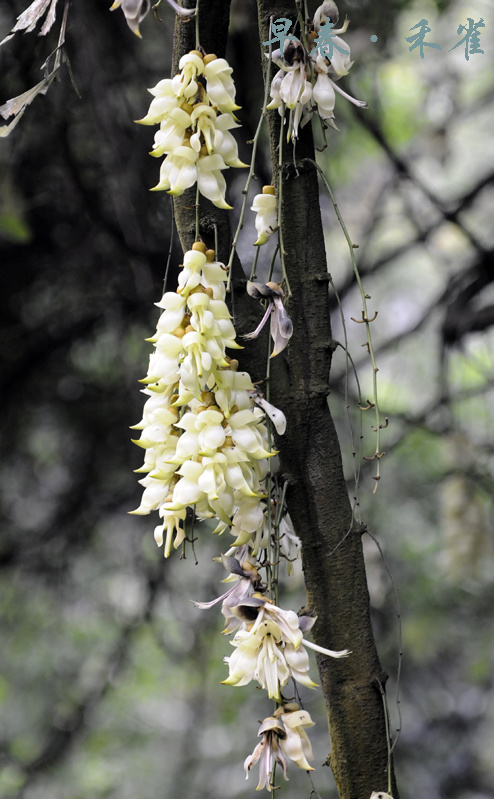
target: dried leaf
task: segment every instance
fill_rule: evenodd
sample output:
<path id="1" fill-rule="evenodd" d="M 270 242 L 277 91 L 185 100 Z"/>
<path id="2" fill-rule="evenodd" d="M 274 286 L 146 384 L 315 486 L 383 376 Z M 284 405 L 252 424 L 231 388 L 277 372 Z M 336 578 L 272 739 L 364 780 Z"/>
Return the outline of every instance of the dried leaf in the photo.
<path id="1" fill-rule="evenodd" d="M 12 31 L 13 32 L 20 30 L 24 30 L 28 32 L 32 31 L 43 14 L 44 14 L 50 3 L 50 0 L 35 0 L 31 4 L 17 19 L 17 21 Z"/>
<path id="2" fill-rule="evenodd" d="M 9 135 L 16 126 L 20 120 L 24 112 L 25 108 L 14 118 L 12 122 L 7 125 L 0 127 L 0 138 L 3 138 Z"/>
<path id="3" fill-rule="evenodd" d="M 68 3 L 66 3 L 58 40 L 58 45 L 55 51 L 55 59 L 53 69 L 48 73 L 47 65 L 51 55 L 42 67 L 46 70 L 45 78 L 29 90 L 7 101 L 0 108 L 0 114 L 5 119 L 14 115 L 13 120 L 7 125 L 0 127 L 0 138 L 8 136 L 18 123 L 26 109 L 38 94 L 45 94 L 56 76 L 64 58 L 62 48 L 64 43 L 68 11 Z M 34 14 L 35 5 L 39 17 L 47 7 L 49 0 L 45 1 L 43 9 L 41 0 L 36 0 L 19 19 L 30 11 Z M 51 5 L 48 16 L 50 20 L 54 12 L 57 0 L 51 0 Z"/>
<path id="4" fill-rule="evenodd" d="M 39 34 L 40 35 L 46 35 L 54 24 L 56 17 L 56 9 L 58 0 L 51 0 L 51 4 L 47 16 Z"/>
<path id="5" fill-rule="evenodd" d="M 0 127 L 0 137 L 3 138 L 9 135 L 19 122 L 26 109 L 38 94 L 45 94 L 52 82 L 56 74 L 57 68 L 45 79 L 27 91 L 16 97 L 12 98 L 0 107 L 0 113 L 5 120 L 10 116 L 15 115 L 14 120 L 7 125 Z"/>
<path id="6" fill-rule="evenodd" d="M 57 0 L 35 0 L 31 4 L 17 19 L 16 23 L 8 35 L 0 42 L 0 46 L 12 38 L 15 32 L 23 30 L 27 33 L 33 30 L 48 8 L 48 14 L 39 35 L 46 35 L 51 28 L 56 18 L 56 10 Z"/>
<path id="7" fill-rule="evenodd" d="M 10 116 L 22 114 L 27 106 L 33 101 L 38 94 L 46 92 L 55 75 L 50 75 L 49 77 L 44 79 L 33 87 L 25 92 L 7 101 L 0 108 L 0 113 L 5 120 Z"/>

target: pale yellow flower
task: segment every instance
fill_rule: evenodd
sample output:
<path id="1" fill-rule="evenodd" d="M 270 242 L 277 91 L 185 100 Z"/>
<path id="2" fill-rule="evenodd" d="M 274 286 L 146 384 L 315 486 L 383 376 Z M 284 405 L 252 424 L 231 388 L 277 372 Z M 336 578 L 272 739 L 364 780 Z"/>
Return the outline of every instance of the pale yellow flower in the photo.
<path id="1" fill-rule="evenodd" d="M 239 348 L 230 314 L 224 300 L 227 273 L 223 265 L 214 261 L 214 252 L 197 242 L 185 255 L 176 292 L 165 292 L 157 305 L 162 311 L 155 334 L 149 339 L 155 346 L 149 360 L 148 374 L 143 380 L 147 397 L 141 421 L 134 427 L 142 433 L 135 443 L 145 450 L 144 465 L 137 471 L 146 474 L 140 481 L 144 489 L 140 505 L 133 513 L 145 514 L 158 509 L 162 519 L 155 532 L 157 543 L 164 542 L 165 557 L 184 540 L 183 521 L 186 508 L 193 505 L 198 520 L 217 516 L 219 533 L 230 527 L 235 538 L 258 537 L 264 526 L 264 488 L 262 484 L 267 472 L 267 459 L 274 454 L 269 447 L 265 413 L 252 401 L 253 385 L 248 373 L 237 371 L 238 363 L 227 356 L 226 349 Z"/>
<path id="2" fill-rule="evenodd" d="M 222 112 L 231 113 L 240 108 L 235 102 L 235 86 L 231 75 L 233 71 L 226 60 L 222 58 L 217 58 L 214 54 L 210 54 L 204 57 L 204 75 L 206 79 L 206 91 L 212 102 Z"/>
<path id="3" fill-rule="evenodd" d="M 262 193 L 255 196 L 251 208 L 256 214 L 255 225 L 258 235 L 255 246 L 260 246 L 265 244 L 273 233 L 278 229 L 277 214 L 277 200 L 274 186 L 269 185 L 263 187 Z"/>

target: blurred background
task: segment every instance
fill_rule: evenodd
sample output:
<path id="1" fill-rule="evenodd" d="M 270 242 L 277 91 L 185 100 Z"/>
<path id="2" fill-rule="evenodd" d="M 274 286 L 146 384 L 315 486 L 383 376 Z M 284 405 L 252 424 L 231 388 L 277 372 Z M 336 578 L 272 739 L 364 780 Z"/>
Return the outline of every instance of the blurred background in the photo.
<path id="1" fill-rule="evenodd" d="M 174 15 L 165 3 L 141 23 L 142 41 L 131 34 L 120 11 L 109 14 L 110 1 L 86 0 L 69 9 L 66 46 L 74 82 L 65 66 L 45 97 L 37 97 L 9 138 L 0 139 L 1 380 L 2 384 L 0 590 L 0 794 L 11 799 L 195 799 L 253 796 L 257 782 L 255 769 L 246 783 L 241 764 L 257 743 L 257 720 L 271 712 L 259 690 L 220 686 L 227 673 L 221 659 L 231 651 L 217 611 L 196 611 L 190 600 L 208 600 L 222 592 L 217 540 L 205 534 L 187 558 L 164 560 L 153 539 L 154 518 L 127 516 L 139 503 L 141 490 L 132 471 L 141 465 L 141 451 L 129 442 L 144 403 L 137 380 L 145 375 L 150 346 L 143 340 L 154 333 L 168 254 L 172 252 L 168 286 L 173 287 L 181 257 L 168 196 L 147 191 L 158 181 L 159 162 L 148 156 L 155 130 L 133 124 L 146 113 L 151 97 L 145 90 L 169 75 Z M 362 471 L 356 487 L 351 431 L 368 457 L 374 451 L 373 418 L 358 412 L 358 388 L 341 347 L 335 352 L 330 405 L 338 424 L 351 496 L 358 496 L 364 520 L 384 551 L 385 564 L 372 537 L 365 538 L 374 627 L 383 666 L 389 673 L 391 726 L 403 724 L 394 757 L 402 796 L 429 799 L 486 799 L 494 796 L 493 617 L 494 351 L 494 4 L 489 0 L 449 1 L 353 0 L 339 6 L 352 20 L 346 36 L 356 63 L 340 85 L 370 106 L 362 112 L 337 95 L 337 131 L 329 130 L 327 147 L 318 155 L 354 241 L 371 313 L 382 414 L 390 419 L 382 438 L 382 480 L 374 496 L 373 465 L 357 456 Z M 241 159 L 247 162 L 262 103 L 261 61 L 254 0 L 233 0 L 228 58 L 234 68 L 242 129 L 237 130 Z M 363 401 L 370 395 L 372 372 L 360 319 L 361 307 L 344 239 L 327 196 L 321 193 L 330 269 L 341 302 L 350 352 L 357 367 Z M 41 78 L 40 67 L 57 45 L 62 9 L 49 35 L 18 34 L 0 49 L 0 103 L 33 87 Z M 317 725 L 311 732 L 315 756 L 313 782 L 321 797 L 337 798 L 330 770 L 322 767 L 329 745 L 321 693 L 312 691 L 303 699 Z M 465 55 L 458 27 L 483 18 L 479 41 L 483 53 Z M 307 775 L 292 769 L 281 794 L 289 799 L 312 795 Z M 0 38 L 5 37 L 28 2 L 3 1 L 0 10 Z M 297 608 L 304 603 L 300 569 L 284 588 L 282 606 Z M 427 18 L 427 40 L 443 48 L 409 51 L 410 28 Z M 246 269 L 252 264 L 253 216 L 249 210 L 239 249 Z M 266 152 L 261 149 L 253 195 L 271 179 Z M 340 310 L 334 298 L 334 335 L 344 343 Z M 243 188 L 245 173 L 232 177 L 230 200 Z M 403 650 L 400 684 L 397 680 L 400 645 Z"/>

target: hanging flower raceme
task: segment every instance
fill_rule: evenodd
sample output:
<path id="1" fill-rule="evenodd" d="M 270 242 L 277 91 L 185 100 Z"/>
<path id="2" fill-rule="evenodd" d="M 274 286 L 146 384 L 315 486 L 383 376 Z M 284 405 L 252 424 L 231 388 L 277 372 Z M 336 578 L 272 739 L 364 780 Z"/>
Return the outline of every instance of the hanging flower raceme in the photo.
<path id="1" fill-rule="evenodd" d="M 275 454 L 269 447 L 265 412 L 252 398 L 257 395 L 249 375 L 238 370 L 238 362 L 226 355 L 226 349 L 239 348 L 225 298 L 226 269 L 214 259 L 214 251 L 207 251 L 205 245 L 197 243 L 185 254 L 176 292 L 165 292 L 158 305 L 162 310 L 155 335 L 151 339 L 155 348 L 151 355 L 143 393 L 148 396 L 141 421 L 133 428 L 141 431 L 141 437 L 134 442 L 145 450 L 144 464 L 138 471 L 146 474 L 140 481 L 144 488 L 141 504 L 133 513 L 145 515 L 156 509 L 163 520 L 154 532 L 158 544 L 164 543 L 165 557 L 185 539 L 183 529 L 187 507 L 194 507 L 197 518 L 218 518 L 217 533 L 231 527 L 236 545 L 259 542 L 265 521 L 264 487 L 263 482 L 268 470 L 268 459 Z M 283 425 L 284 415 L 269 405 L 279 422 Z"/>
<path id="2" fill-rule="evenodd" d="M 279 707 L 272 716 L 264 719 L 257 734 L 262 737 L 261 741 L 255 748 L 252 754 L 245 759 L 244 768 L 248 779 L 250 769 L 259 761 L 259 781 L 256 790 L 266 789 L 271 792 L 275 787 L 272 783 L 272 778 L 275 762 L 282 766 L 284 779 L 288 781 L 287 768 L 291 759 L 298 767 L 308 771 L 313 770 L 308 761 L 313 759 L 312 748 L 305 729 L 315 725 L 309 713 L 300 709 L 298 703 L 292 702 Z"/>
<path id="3" fill-rule="evenodd" d="M 341 89 L 335 82 L 348 73 L 353 63 L 350 59 L 350 47 L 337 34 L 346 32 L 348 25 L 348 20 L 338 31 L 333 28 L 338 19 L 338 12 L 334 2 L 325 2 L 317 10 L 314 16 L 314 31 L 308 36 L 309 46 L 315 45 L 308 53 L 299 39 L 285 39 L 283 53 L 278 49 L 272 52 L 271 59 L 279 68 L 271 83 L 270 94 L 272 100 L 267 109 L 277 109 L 284 118 L 285 108 L 290 110 L 287 139 L 297 139 L 299 128 L 308 123 L 314 112 L 328 125 L 335 127 L 334 118 L 335 92 L 340 94 L 355 105 L 362 108 L 367 107 L 367 103 L 355 99 Z"/>
<path id="4" fill-rule="evenodd" d="M 154 96 L 146 116 L 138 122 L 147 125 L 160 124 L 160 129 L 156 134 L 151 155 L 158 157 L 165 155 L 160 171 L 160 180 L 153 190 L 165 190 L 176 197 L 197 183 L 200 192 L 218 207 L 226 209 L 232 208 L 225 201 L 226 183 L 222 172 L 230 167 L 245 167 L 238 157 L 238 146 L 230 131 L 239 126 L 232 112 L 239 108 L 235 103 L 235 87 L 231 76 L 232 70 L 225 59 L 219 59 L 213 54 L 204 56 L 196 49 L 182 56 L 179 63 L 180 71 L 174 78 L 162 80 L 150 91 Z"/>

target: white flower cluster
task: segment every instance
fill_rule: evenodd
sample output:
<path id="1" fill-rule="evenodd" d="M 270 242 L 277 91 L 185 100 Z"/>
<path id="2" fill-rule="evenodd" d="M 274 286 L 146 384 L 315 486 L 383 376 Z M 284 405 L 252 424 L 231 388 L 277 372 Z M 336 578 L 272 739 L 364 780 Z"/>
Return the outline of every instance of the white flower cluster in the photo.
<path id="1" fill-rule="evenodd" d="M 305 770 L 311 770 L 308 760 L 312 759 L 312 750 L 304 727 L 314 726 L 309 714 L 294 703 L 284 701 L 281 690 L 291 678 L 310 688 L 317 687 L 309 675 L 309 658 L 305 647 L 311 648 L 327 656 L 341 658 L 350 654 L 349 650 L 332 651 L 307 641 L 304 636 L 314 625 L 316 618 L 281 609 L 264 595 L 266 587 L 262 585 L 258 567 L 247 547 L 239 547 L 236 558 L 223 556 L 223 563 L 232 576 L 227 581 L 238 578 L 234 585 L 219 597 L 206 603 L 196 602 L 196 608 L 207 609 L 221 602 L 221 611 L 226 620 L 224 634 L 238 630 L 230 643 L 236 648 L 232 656 L 223 658 L 229 666 L 229 676 L 222 684 L 242 687 L 255 679 L 279 706 L 272 717 L 265 719 L 259 730 L 262 740 L 243 764 L 247 775 L 251 767 L 259 761 L 260 778 L 257 790 L 264 788 L 270 791 L 274 788 L 271 782 L 275 760 L 281 765 L 286 780 L 288 758 Z"/>
<path id="2" fill-rule="evenodd" d="M 355 99 L 341 89 L 335 81 L 348 74 L 354 62 L 350 60 L 350 48 L 339 36 L 331 34 L 332 53 L 330 59 L 325 55 L 323 50 L 316 47 L 308 54 L 299 39 L 286 39 L 283 53 L 278 49 L 272 52 L 271 58 L 280 68 L 272 80 L 270 91 L 272 101 L 266 108 L 270 110 L 277 108 L 282 117 L 287 107 L 290 111 L 287 139 L 297 139 L 299 126 L 303 128 L 310 120 L 315 111 L 326 124 L 336 127 L 334 121 L 335 91 L 358 107 L 367 108 L 367 103 Z M 308 39 L 313 43 L 325 17 L 314 17 L 315 33 Z M 344 32 L 347 27 L 346 23 L 338 32 Z"/>
<path id="3" fill-rule="evenodd" d="M 299 616 L 293 611 L 285 611 L 270 602 L 260 594 L 253 594 L 252 599 L 244 601 L 244 607 L 253 607 L 257 604 L 257 615 L 253 624 L 245 620 L 231 642 L 235 649 L 233 655 L 225 658 L 230 670 L 229 677 L 222 684 L 239 686 L 246 685 L 254 679 L 259 682 L 262 688 L 268 691 L 269 697 L 281 702 L 280 690 L 288 681 L 290 677 L 307 687 L 313 688 L 317 686 L 309 676 L 309 661 L 308 654 L 302 643 L 327 655 L 336 658 L 347 657 L 349 650 L 334 651 L 318 647 L 304 639 L 304 632 L 309 632 L 316 619 L 306 616 Z"/>
<path id="4" fill-rule="evenodd" d="M 150 91 L 154 96 L 147 115 L 137 122 L 147 125 L 160 124 L 160 129 L 156 134 L 151 155 L 157 157 L 166 156 L 161 166 L 159 183 L 152 190 L 166 190 L 177 197 L 197 182 L 199 191 L 219 208 L 230 209 L 225 199 L 226 184 L 222 171 L 230 167 L 246 167 L 239 159 L 237 144 L 230 130 L 239 126 L 232 112 L 240 108 L 235 103 L 235 87 L 231 75 L 232 71 L 227 61 L 212 54 L 204 56 L 197 50 L 192 50 L 180 59 L 179 66 L 181 71 L 172 79 L 163 79 Z"/>
<path id="5" fill-rule="evenodd" d="M 145 403 L 141 422 L 133 428 L 142 431 L 137 444 L 145 449 L 144 465 L 137 471 L 147 473 L 140 481 L 144 488 L 141 504 L 133 513 L 146 514 L 157 509 L 163 521 L 154 531 L 158 546 L 165 540 L 165 557 L 184 540 L 183 523 L 188 505 L 194 507 L 197 518 L 219 518 L 218 533 L 230 526 L 237 545 L 249 543 L 256 549 L 263 534 L 265 519 L 264 489 L 261 484 L 268 471 L 268 458 L 274 454 L 269 448 L 264 411 L 253 400 L 254 387 L 248 373 L 238 371 L 238 363 L 226 355 L 226 348 L 240 348 L 235 341 L 235 331 L 225 301 L 226 268 L 214 260 L 214 252 L 197 242 L 185 255 L 177 292 L 165 292 L 158 306 L 164 310 L 158 321 L 156 334 L 152 339 L 156 350 L 151 354 L 144 392 L 149 397 Z"/>

